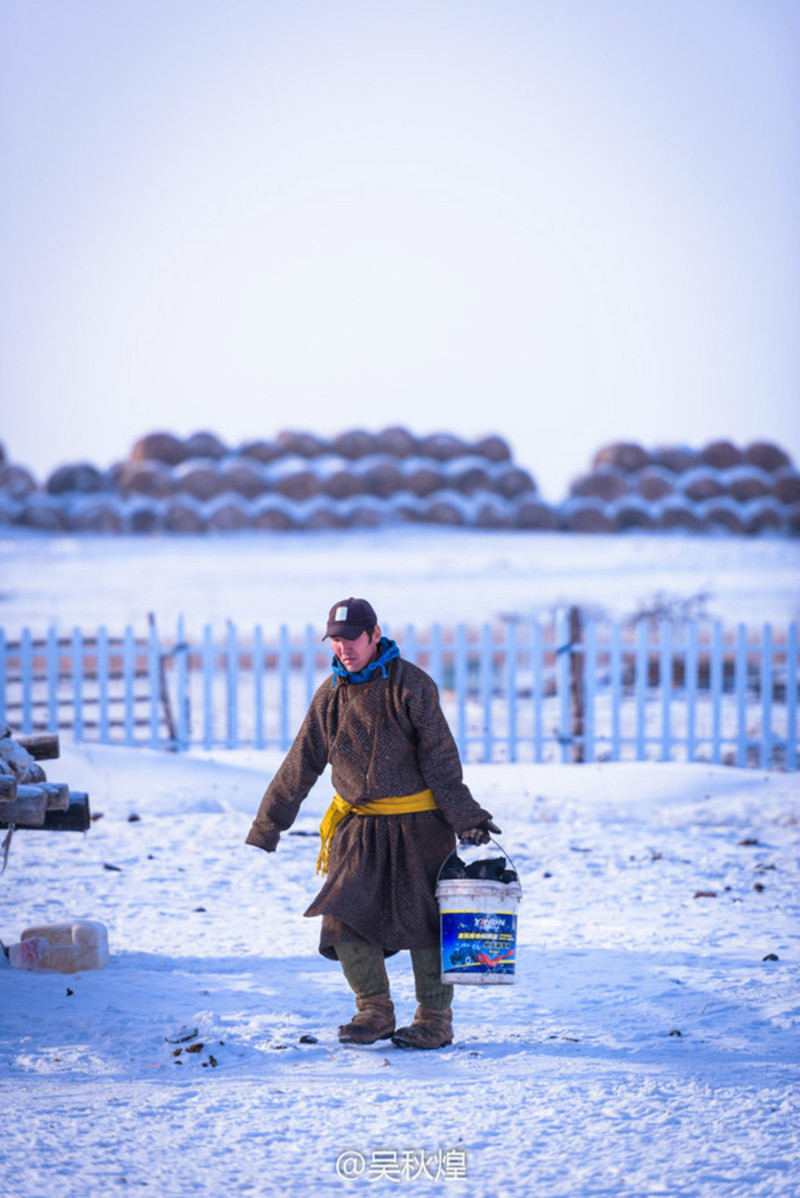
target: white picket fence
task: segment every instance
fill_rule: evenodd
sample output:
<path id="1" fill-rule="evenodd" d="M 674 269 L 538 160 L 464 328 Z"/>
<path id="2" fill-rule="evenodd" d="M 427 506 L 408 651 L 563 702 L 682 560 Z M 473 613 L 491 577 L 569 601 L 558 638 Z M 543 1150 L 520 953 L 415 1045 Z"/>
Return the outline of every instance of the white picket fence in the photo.
<path id="1" fill-rule="evenodd" d="M 574 608 L 548 620 L 520 619 L 477 627 L 436 625 L 385 630 L 399 642 L 403 655 L 426 669 L 438 683 L 446 715 L 465 761 L 523 762 L 621 760 L 693 761 L 797 769 L 798 624 L 778 629 L 771 626 L 726 628 L 711 621 L 643 621 L 633 625 L 585 619 Z M 74 740 L 169 748 L 288 748 L 314 691 L 330 674 L 330 651 L 310 626 L 298 635 L 285 626 L 276 630 L 206 627 L 191 636 L 180 619 L 173 636 L 163 636 L 152 617 L 146 631 L 75 630 L 67 637 L 52 629 L 40 636 L 28 629 L 12 639 L 0 631 L 0 719 L 22 734 L 41 730 L 71 732 Z"/>

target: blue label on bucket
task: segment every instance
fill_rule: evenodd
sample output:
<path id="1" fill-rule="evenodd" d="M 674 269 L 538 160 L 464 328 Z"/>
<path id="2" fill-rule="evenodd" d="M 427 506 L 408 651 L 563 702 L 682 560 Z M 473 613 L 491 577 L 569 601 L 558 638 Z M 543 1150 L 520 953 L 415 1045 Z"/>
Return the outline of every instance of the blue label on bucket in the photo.
<path id="1" fill-rule="evenodd" d="M 448 972 L 514 974 L 516 933 L 516 915 L 509 913 L 483 913 L 471 911 L 448 911 L 441 913 L 441 936 L 442 970 Z"/>

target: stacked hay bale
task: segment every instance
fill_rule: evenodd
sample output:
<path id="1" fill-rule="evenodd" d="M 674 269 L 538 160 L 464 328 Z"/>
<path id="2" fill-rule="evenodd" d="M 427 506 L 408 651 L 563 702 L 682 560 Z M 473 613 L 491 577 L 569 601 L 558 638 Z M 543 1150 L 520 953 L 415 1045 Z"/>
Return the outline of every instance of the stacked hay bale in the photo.
<path id="1" fill-rule="evenodd" d="M 402 427 L 390 427 L 376 433 L 352 429 L 327 440 L 305 432 L 283 431 L 273 440 L 250 441 L 231 451 L 213 432 L 197 432 L 185 440 L 165 432 L 151 433 L 137 441 L 127 459 L 104 473 L 85 463 L 61 467 L 52 473 L 41 491 L 27 473 L 12 478 L 13 492 L 0 507 L 0 521 L 51 531 L 118 533 L 184 533 L 378 527 L 388 523 L 411 522 L 491 528 L 557 528 L 557 512 L 540 500 L 532 475 L 514 463 L 507 443 L 495 433 L 470 442 L 444 432 L 418 437 Z"/>
<path id="2" fill-rule="evenodd" d="M 764 533 L 796 535 L 800 534 L 800 476 L 786 451 L 770 442 L 758 441 L 741 448 L 727 440 L 716 440 L 697 451 L 686 447 L 661 447 L 649 452 L 633 442 L 616 442 L 601 448 L 594 456 L 589 471 L 572 482 L 569 496 L 559 509 L 561 527 L 569 531 L 608 532 L 646 530 L 753 535 Z"/>

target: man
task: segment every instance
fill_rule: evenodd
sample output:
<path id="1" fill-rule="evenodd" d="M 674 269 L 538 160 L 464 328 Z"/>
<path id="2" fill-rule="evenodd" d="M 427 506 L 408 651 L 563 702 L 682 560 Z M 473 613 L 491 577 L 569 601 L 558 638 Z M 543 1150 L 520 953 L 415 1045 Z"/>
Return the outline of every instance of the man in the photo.
<path id="1" fill-rule="evenodd" d="M 452 1043 L 452 986 L 441 983 L 438 907 L 434 890 L 438 870 L 460 840 L 484 844 L 498 829 L 464 786 L 458 751 L 440 707 L 436 685 L 424 671 L 401 657 L 396 643 L 382 636 L 373 607 L 365 600 L 352 597 L 333 605 L 325 632 L 334 653 L 332 676 L 319 687 L 292 747 L 265 794 L 246 842 L 270 852 L 277 848 L 280 833 L 290 827 L 311 787 L 330 762 L 336 795 L 321 826 L 322 844 L 318 871 L 328 872 L 321 890 L 305 914 L 322 916 L 320 952 L 329 959 L 338 959 L 356 999 L 357 1015 L 338 1030 L 341 1043 L 369 1044 L 391 1037 L 397 1046 L 432 1049 Z M 396 1030 L 384 958 L 401 950 L 410 950 L 418 1005 L 412 1025 Z"/>

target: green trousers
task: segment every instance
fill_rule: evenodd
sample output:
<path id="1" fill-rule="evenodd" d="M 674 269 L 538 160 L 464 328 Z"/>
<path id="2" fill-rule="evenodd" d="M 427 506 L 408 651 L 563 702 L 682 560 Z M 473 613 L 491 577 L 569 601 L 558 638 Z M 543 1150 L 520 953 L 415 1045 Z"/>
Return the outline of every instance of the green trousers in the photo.
<path id="1" fill-rule="evenodd" d="M 362 942 L 344 942 L 336 945 L 337 954 L 347 982 L 357 997 L 366 997 L 379 994 L 389 994 L 389 981 L 385 966 L 383 951 L 378 945 Z M 419 1004 L 438 1010 L 451 1008 L 454 986 L 440 982 L 441 956 L 438 947 L 410 950 L 415 986 L 416 999 Z"/>

